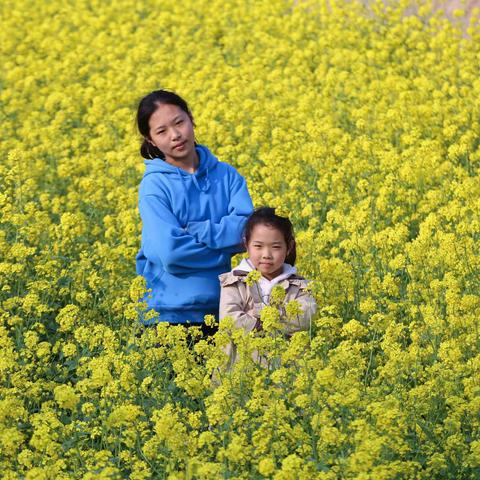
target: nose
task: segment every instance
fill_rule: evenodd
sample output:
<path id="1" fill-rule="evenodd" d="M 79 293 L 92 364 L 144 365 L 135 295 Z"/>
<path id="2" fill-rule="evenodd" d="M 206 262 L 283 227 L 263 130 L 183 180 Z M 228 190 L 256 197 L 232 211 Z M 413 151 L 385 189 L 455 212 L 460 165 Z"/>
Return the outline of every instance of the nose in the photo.
<path id="1" fill-rule="evenodd" d="M 180 131 L 178 129 L 174 128 L 173 127 L 171 136 L 172 140 L 177 140 L 180 136 Z"/>
<path id="2" fill-rule="evenodd" d="M 270 250 L 264 250 L 262 253 L 262 257 L 265 259 L 270 259 L 272 258 L 272 254 L 271 254 Z"/>

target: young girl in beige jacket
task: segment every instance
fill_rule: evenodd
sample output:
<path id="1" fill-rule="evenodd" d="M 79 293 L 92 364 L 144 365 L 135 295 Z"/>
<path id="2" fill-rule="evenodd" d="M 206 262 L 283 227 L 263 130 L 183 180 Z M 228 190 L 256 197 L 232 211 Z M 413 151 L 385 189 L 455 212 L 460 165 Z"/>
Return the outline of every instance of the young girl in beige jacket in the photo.
<path id="1" fill-rule="evenodd" d="M 232 271 L 219 276 L 221 286 L 220 305 L 220 319 L 229 316 L 233 318 L 235 327 L 243 329 L 247 332 L 263 330 L 260 312 L 265 305 L 269 305 L 270 295 L 273 287 L 278 285 L 285 290 L 284 304 L 295 299 L 300 305 L 302 312 L 293 320 L 282 319 L 283 332 L 287 335 L 310 328 L 311 319 L 316 309 L 315 300 L 306 288 L 307 280 L 298 275 L 295 266 L 296 252 L 293 226 L 289 219 L 275 214 L 274 208 L 263 207 L 255 210 L 246 223 L 244 231 L 244 240 L 248 256 Z M 237 359 L 236 345 L 232 342 L 225 349 L 230 358 L 229 364 L 232 365 Z M 247 284 L 247 275 L 255 269 L 262 275 L 252 286 Z"/>

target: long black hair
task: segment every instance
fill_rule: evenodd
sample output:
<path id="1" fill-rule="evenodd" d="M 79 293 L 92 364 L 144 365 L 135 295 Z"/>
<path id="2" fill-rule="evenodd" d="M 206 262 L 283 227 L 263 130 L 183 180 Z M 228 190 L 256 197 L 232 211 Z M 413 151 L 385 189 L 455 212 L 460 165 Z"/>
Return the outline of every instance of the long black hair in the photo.
<path id="1" fill-rule="evenodd" d="M 159 105 L 164 104 L 176 105 L 187 114 L 194 125 L 192 114 L 186 101 L 174 92 L 166 90 L 156 90 L 143 97 L 139 103 L 136 120 L 139 132 L 144 138 L 140 149 L 140 153 L 143 158 L 158 158 L 165 159 L 163 152 L 147 140 L 150 138 L 150 130 L 149 121 L 152 114 L 158 109 Z"/>
<path id="2" fill-rule="evenodd" d="M 294 266 L 296 259 L 296 245 L 293 226 L 291 222 L 288 218 L 277 215 L 274 208 L 268 207 L 261 207 L 256 209 L 255 209 L 248 219 L 245 226 L 243 235 L 245 244 L 248 245 L 254 227 L 258 225 L 264 225 L 272 227 L 278 230 L 283 234 L 287 247 L 287 255 L 284 262 Z"/>

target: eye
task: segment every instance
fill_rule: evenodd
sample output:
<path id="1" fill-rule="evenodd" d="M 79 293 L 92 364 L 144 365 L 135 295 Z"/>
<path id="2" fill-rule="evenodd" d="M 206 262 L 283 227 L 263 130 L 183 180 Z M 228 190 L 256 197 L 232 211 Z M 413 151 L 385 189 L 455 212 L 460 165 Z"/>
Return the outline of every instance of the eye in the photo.
<path id="1" fill-rule="evenodd" d="M 182 123 L 183 123 L 183 119 L 178 119 L 180 120 L 177 120 L 176 124 L 178 125 Z"/>

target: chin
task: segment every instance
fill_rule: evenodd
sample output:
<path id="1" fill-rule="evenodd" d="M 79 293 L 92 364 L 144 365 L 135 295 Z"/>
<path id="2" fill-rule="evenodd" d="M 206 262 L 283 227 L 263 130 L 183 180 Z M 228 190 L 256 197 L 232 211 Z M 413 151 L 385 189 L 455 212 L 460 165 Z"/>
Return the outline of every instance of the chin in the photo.
<path id="1" fill-rule="evenodd" d="M 178 156 L 179 154 L 179 158 L 187 158 L 192 155 L 193 151 L 194 153 L 194 148 L 189 146 L 188 148 L 187 148 L 182 152 L 177 153 Z"/>
<path id="2" fill-rule="evenodd" d="M 171 157 L 177 160 L 177 161 L 181 161 L 187 158 L 188 158 L 191 153 L 191 151 L 190 150 L 186 150 L 182 152 L 178 152 L 176 151 L 172 152 Z"/>

